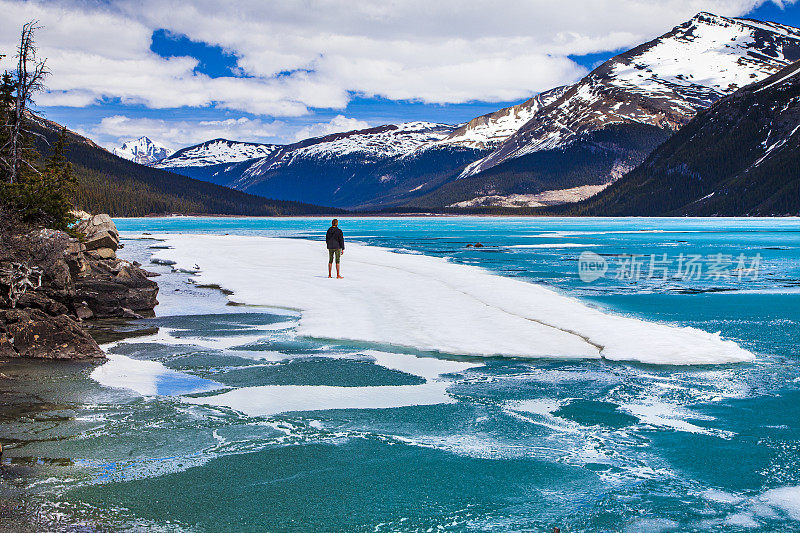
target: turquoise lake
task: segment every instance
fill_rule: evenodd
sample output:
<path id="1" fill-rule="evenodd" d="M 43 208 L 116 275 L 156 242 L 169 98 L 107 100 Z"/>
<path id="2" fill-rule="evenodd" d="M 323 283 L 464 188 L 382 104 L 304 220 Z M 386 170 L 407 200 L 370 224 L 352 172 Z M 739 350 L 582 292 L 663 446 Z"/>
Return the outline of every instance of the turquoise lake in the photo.
<path id="1" fill-rule="evenodd" d="M 98 380 L 102 367 L 88 363 L 18 364 L 20 381 L 43 406 L 0 421 L 6 465 L 30 468 L 18 486 L 55 524 L 72 524 L 72 530 L 113 529 L 175 531 L 548 531 L 760 531 L 800 530 L 800 219 L 601 219 L 474 217 L 340 218 L 347 241 L 444 258 L 549 287 L 611 313 L 719 333 L 756 355 L 755 362 L 691 366 L 649 365 L 624 362 L 465 357 L 461 354 L 428 354 L 399 349 L 395 359 L 374 355 L 375 346 L 298 336 L 294 330 L 300 315 L 287 310 L 237 305 L 237 297 L 191 283 L 188 274 L 150 260 L 159 247 L 158 234 L 228 234 L 322 240 L 329 221 L 321 218 L 252 219 L 175 217 L 115 220 L 126 244 L 118 255 L 161 274 L 157 317 L 134 321 L 144 334 L 109 346 L 110 363 L 129 365 L 131 377 L 158 367 L 156 378 L 128 384 Z M 322 409 L 257 416 L 201 403 L 204 396 L 248 387 L 283 385 L 312 396 L 317 387 L 400 387 L 424 384 L 433 376 L 446 383 L 447 403 L 386 408 Z M 579 274 L 589 260 L 607 270 L 595 280 Z"/>

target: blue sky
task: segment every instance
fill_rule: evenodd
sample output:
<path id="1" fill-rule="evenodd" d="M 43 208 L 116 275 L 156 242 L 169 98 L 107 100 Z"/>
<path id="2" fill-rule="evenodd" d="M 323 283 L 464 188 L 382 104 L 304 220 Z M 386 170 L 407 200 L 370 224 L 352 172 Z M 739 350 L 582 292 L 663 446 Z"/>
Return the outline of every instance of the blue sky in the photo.
<path id="1" fill-rule="evenodd" d="M 291 142 L 304 137 L 380 124 L 422 120 L 455 124 L 518 102 L 540 91 L 574 81 L 614 54 L 657 36 L 701 10 L 800 26 L 800 4 L 766 2 L 752 9 L 757 0 L 664 0 L 657 3 L 643 0 L 574 0 L 573 10 L 553 9 L 552 2 L 499 0 L 489 12 L 483 2 L 441 0 L 441 6 L 415 0 L 392 4 L 378 1 L 346 2 L 327 12 L 335 2 L 307 3 L 299 11 L 290 7 L 298 3 L 241 0 L 229 3 L 224 11 L 208 0 L 189 2 L 145 0 L 96 2 L 0 0 L 0 11 L 11 13 L 11 22 L 41 19 L 40 44 L 51 65 L 50 92 L 39 99 L 37 108 L 47 116 L 109 147 L 143 134 L 174 149 L 219 136 L 257 142 Z M 0 52 L 11 47 L 17 28 L 0 28 Z"/>

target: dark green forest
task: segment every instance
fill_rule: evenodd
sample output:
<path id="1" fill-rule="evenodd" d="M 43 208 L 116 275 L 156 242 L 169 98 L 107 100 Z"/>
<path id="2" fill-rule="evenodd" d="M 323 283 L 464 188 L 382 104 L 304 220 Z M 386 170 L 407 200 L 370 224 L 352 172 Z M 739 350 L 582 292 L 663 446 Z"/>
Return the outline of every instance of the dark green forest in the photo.
<path id="1" fill-rule="evenodd" d="M 763 216 L 800 214 L 800 135 L 797 130 L 800 120 L 800 81 L 796 75 L 780 83 L 773 83 L 800 69 L 797 63 L 760 82 L 743 88 L 703 111 L 651 154 L 644 163 L 597 195 L 577 204 L 549 208 L 543 211 L 549 214 L 586 216 Z"/>
<path id="2" fill-rule="evenodd" d="M 141 216 L 165 214 L 203 214 L 259 216 L 300 215 L 334 213 L 342 213 L 342 210 L 289 201 L 272 200 L 244 193 L 220 186 L 137 164 L 114 155 L 75 133 L 67 132 L 66 157 L 72 164 L 78 183 L 75 202 L 76 207 L 91 212 L 103 212 L 115 216 Z M 31 129 L 35 134 L 35 145 L 40 154 L 48 154 L 56 141 L 60 125 L 35 117 L 31 121 Z"/>

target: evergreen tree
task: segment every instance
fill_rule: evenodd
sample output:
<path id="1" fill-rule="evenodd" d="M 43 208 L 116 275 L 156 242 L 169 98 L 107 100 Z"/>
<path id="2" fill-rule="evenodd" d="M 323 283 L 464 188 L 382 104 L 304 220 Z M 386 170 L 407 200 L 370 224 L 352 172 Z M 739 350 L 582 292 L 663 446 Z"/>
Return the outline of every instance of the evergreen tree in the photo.
<path id="1" fill-rule="evenodd" d="M 63 128 L 55 144 L 51 155 L 41 171 L 27 174 L 14 185 L 6 185 L 6 200 L 19 212 L 23 219 L 45 224 L 52 228 L 67 231 L 76 219 L 71 213 L 73 209 L 73 200 L 77 187 L 77 181 L 73 173 L 72 164 L 66 159 L 66 129 Z"/>

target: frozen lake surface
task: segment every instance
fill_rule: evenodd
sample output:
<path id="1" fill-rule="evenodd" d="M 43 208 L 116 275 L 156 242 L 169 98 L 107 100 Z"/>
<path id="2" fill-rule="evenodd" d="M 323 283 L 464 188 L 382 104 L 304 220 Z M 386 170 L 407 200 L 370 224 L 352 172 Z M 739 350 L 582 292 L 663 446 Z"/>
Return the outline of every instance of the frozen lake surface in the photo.
<path id="1" fill-rule="evenodd" d="M 126 246 L 121 255 L 162 273 L 159 316 L 141 321 L 146 334 L 110 345 L 106 364 L 18 365 L 19 384 L 48 403 L 35 414 L 2 422 L 7 464 L 36 466 L 24 486 L 46 510 L 77 522 L 135 529 L 227 531 L 233 530 L 494 531 L 561 529 L 565 531 L 790 530 L 800 527 L 800 220 L 710 219 L 343 218 L 340 223 L 348 242 L 341 281 L 326 279 L 325 219 L 180 218 L 118 220 Z M 607 269 L 595 280 L 578 274 L 589 260 Z"/>

